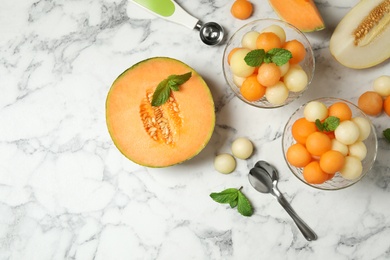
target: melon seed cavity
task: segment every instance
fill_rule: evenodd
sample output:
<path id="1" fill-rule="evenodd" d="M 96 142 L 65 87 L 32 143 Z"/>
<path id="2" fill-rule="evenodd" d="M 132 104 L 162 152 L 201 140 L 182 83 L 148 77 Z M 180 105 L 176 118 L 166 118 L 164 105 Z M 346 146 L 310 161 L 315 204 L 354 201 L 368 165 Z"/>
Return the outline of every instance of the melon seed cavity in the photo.
<path id="1" fill-rule="evenodd" d="M 145 97 L 141 102 L 139 109 L 140 117 L 143 123 L 144 128 L 149 137 L 155 141 L 160 143 L 164 143 L 168 145 L 174 145 L 175 141 L 175 137 L 178 133 L 182 125 L 182 116 L 180 112 L 179 105 L 172 94 L 164 105 L 158 106 L 156 107 L 151 104 L 153 96 L 153 91 L 147 91 Z"/>
<path id="2" fill-rule="evenodd" d="M 375 7 L 363 21 L 359 25 L 354 32 L 354 38 L 355 36 L 354 44 L 357 46 L 363 46 L 368 44 L 384 31 L 385 27 L 390 26 L 390 0 L 385 0 Z"/>

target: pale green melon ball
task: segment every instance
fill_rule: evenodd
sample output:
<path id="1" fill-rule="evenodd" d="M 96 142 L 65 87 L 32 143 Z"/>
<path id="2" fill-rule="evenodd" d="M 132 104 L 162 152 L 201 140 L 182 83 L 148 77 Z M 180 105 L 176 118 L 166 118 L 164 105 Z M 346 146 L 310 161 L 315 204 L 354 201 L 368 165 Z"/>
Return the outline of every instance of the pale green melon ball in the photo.
<path id="1" fill-rule="evenodd" d="M 340 171 L 340 175 L 341 174 L 343 178 L 350 180 L 356 179 L 357 178 L 361 176 L 363 170 L 362 163 L 357 157 L 351 156 L 346 156 L 345 158 L 345 162 L 343 167 Z"/>
<path id="2" fill-rule="evenodd" d="M 234 156 L 240 159 L 246 159 L 250 157 L 252 155 L 253 151 L 253 145 L 251 141 L 247 138 L 243 137 L 240 137 L 233 142 L 232 145 L 231 149 Z"/>
<path id="3" fill-rule="evenodd" d="M 282 77 L 289 71 L 290 67 L 290 63 L 288 62 L 287 62 L 281 66 L 279 66 L 279 68 L 281 72 L 281 77 Z"/>
<path id="4" fill-rule="evenodd" d="M 340 142 L 346 145 L 350 145 L 356 142 L 360 136 L 360 132 L 358 127 L 353 121 L 349 120 L 345 120 L 340 123 L 334 132 L 335 136 L 336 139 Z"/>
<path id="5" fill-rule="evenodd" d="M 295 92 L 299 92 L 304 90 L 308 83 L 308 77 L 306 73 L 303 69 L 291 68 L 284 76 L 284 82 L 286 86 L 290 91 Z"/>
<path id="6" fill-rule="evenodd" d="M 374 91 L 381 95 L 383 97 L 385 97 L 390 96 L 390 76 L 384 75 L 375 79 L 373 83 L 373 87 Z"/>
<path id="7" fill-rule="evenodd" d="M 358 158 L 358 159 L 362 161 L 366 156 L 367 154 L 367 150 L 366 146 L 362 141 L 358 141 L 353 144 L 348 146 L 350 156 L 354 156 Z"/>
<path id="8" fill-rule="evenodd" d="M 265 96 L 268 102 L 274 105 L 279 105 L 284 103 L 288 97 L 289 95 L 289 91 L 283 82 L 280 81 L 273 86 L 271 86 L 266 88 Z"/>
<path id="9" fill-rule="evenodd" d="M 332 147 L 331 145 L 331 150 L 339 151 L 341 153 L 345 156 L 347 156 L 349 151 L 348 146 L 340 142 L 334 138 L 331 141 Z"/>
<path id="10" fill-rule="evenodd" d="M 234 170 L 236 166 L 236 162 L 233 156 L 229 154 L 225 153 L 224 154 L 220 154 L 214 158 L 214 168 L 219 172 L 224 174 L 228 174 L 234 171 Z"/>
<path id="11" fill-rule="evenodd" d="M 248 66 L 244 60 L 245 56 L 251 51 L 248 49 L 240 49 L 236 51 L 235 51 L 231 57 L 230 63 L 230 67 L 233 74 L 240 77 L 247 77 L 254 73 L 255 67 Z"/>
<path id="12" fill-rule="evenodd" d="M 318 118 L 321 121 L 328 117 L 328 110 L 325 104 L 319 101 L 312 101 L 308 103 L 307 103 L 304 109 L 304 116 L 306 119 L 307 120 L 311 122 L 315 122 Z"/>
<path id="13" fill-rule="evenodd" d="M 369 120 L 365 118 L 361 117 L 355 117 L 350 120 L 352 121 L 358 126 L 359 130 L 359 136 L 358 141 L 363 141 L 367 139 L 371 132 L 371 126 Z"/>
<path id="14" fill-rule="evenodd" d="M 256 46 L 256 42 L 257 38 L 258 37 L 260 33 L 256 31 L 248 31 L 243 37 L 241 41 L 241 43 L 242 47 L 247 48 L 251 50 L 253 50 L 257 48 Z"/>

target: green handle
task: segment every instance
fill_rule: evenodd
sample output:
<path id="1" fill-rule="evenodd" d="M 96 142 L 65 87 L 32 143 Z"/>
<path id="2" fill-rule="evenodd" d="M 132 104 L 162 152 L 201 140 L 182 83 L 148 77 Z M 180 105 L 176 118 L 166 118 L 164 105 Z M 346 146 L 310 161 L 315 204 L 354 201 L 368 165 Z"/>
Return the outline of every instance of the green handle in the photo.
<path id="1" fill-rule="evenodd" d="M 156 13 L 162 16 L 167 17 L 171 16 L 175 11 L 175 6 L 171 0 L 132 0 L 135 2 L 150 10 L 151 11 Z"/>

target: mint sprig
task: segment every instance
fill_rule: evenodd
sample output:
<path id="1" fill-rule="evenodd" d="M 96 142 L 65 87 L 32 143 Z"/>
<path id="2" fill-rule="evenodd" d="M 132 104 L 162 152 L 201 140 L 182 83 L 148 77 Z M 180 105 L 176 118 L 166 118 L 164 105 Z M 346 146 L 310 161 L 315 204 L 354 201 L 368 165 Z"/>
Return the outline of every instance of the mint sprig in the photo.
<path id="1" fill-rule="evenodd" d="M 325 122 L 322 122 L 318 119 L 316 119 L 315 123 L 318 130 L 324 132 L 328 132 L 336 130 L 336 129 L 340 123 L 340 119 L 339 118 L 334 116 L 330 116 L 323 121 Z"/>
<path id="2" fill-rule="evenodd" d="M 288 50 L 281 48 L 274 48 L 265 53 L 264 49 L 257 49 L 253 50 L 248 53 L 247 54 L 244 59 L 247 65 L 252 67 L 256 67 L 260 66 L 263 62 L 268 63 L 274 63 L 278 66 L 281 66 L 288 62 L 292 57 L 292 53 Z"/>
<path id="3" fill-rule="evenodd" d="M 253 213 L 253 209 L 251 205 L 251 204 L 247 198 L 241 191 L 242 187 L 238 189 L 234 188 L 229 188 L 224 190 L 220 192 L 211 193 L 210 196 L 213 200 L 219 203 L 224 204 L 229 204 L 231 208 L 233 208 L 237 207 L 238 212 L 242 215 L 245 216 L 251 216 Z"/>
<path id="4" fill-rule="evenodd" d="M 383 133 L 384 136 L 386 140 L 390 142 L 390 128 L 388 128 L 384 130 Z"/>
<path id="5" fill-rule="evenodd" d="M 189 72 L 181 75 L 172 75 L 168 76 L 168 78 L 160 82 L 153 94 L 152 100 L 151 104 L 153 105 L 151 106 L 159 106 L 165 103 L 169 98 L 172 90 L 175 91 L 179 91 L 180 86 L 190 79 L 193 73 Z"/>

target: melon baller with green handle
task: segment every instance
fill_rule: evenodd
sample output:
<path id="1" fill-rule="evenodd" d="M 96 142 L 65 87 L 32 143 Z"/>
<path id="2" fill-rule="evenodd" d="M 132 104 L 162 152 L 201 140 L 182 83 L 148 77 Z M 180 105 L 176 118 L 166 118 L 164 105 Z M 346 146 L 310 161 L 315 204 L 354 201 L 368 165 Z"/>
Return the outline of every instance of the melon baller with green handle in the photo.
<path id="1" fill-rule="evenodd" d="M 201 39 L 205 44 L 210 45 L 216 45 L 222 42 L 224 36 L 224 32 L 223 27 L 218 24 L 214 22 L 209 22 L 204 24 L 196 18 L 189 14 L 176 3 L 172 0 L 131 0 L 135 3 L 162 18 L 175 23 L 180 24 L 190 29 L 194 29 L 199 30 Z"/>

